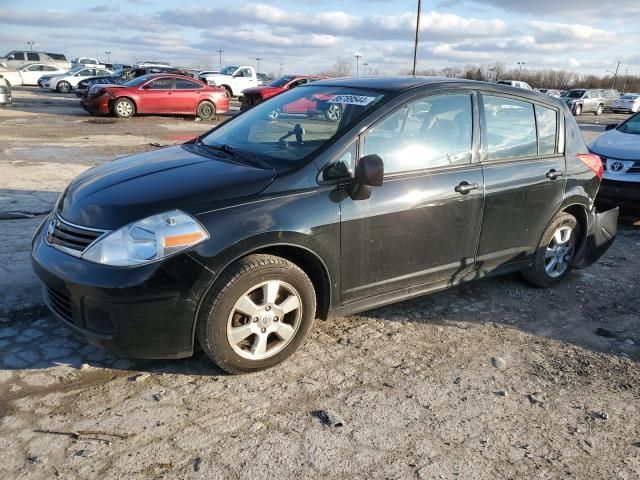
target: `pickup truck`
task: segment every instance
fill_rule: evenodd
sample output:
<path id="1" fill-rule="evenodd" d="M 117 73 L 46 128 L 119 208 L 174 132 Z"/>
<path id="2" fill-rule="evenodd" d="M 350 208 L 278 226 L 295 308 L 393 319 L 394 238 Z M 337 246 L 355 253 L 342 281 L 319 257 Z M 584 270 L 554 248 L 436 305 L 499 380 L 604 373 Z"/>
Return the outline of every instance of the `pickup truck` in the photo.
<path id="1" fill-rule="evenodd" d="M 245 66 L 229 66 L 224 68 L 218 73 L 205 75 L 203 80 L 210 85 L 225 88 L 229 96 L 243 96 L 242 91 L 248 88 L 259 86 L 259 80 L 256 71 L 253 67 Z"/>

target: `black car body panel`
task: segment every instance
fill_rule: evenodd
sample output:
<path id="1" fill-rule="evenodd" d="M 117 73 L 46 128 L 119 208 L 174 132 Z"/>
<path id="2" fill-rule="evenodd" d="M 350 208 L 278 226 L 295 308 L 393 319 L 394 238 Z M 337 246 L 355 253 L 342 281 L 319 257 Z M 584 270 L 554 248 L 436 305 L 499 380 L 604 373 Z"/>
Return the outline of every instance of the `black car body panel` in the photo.
<path id="1" fill-rule="evenodd" d="M 56 212 L 69 223 L 112 231 L 134 221 L 171 209 L 180 209 L 194 216 L 210 235 L 210 239 L 168 259 L 136 267 L 107 267 L 67 255 L 47 244 L 45 227 L 35 233 L 32 257 L 35 272 L 46 286 L 45 299 L 56 315 L 80 331 L 94 343 L 122 354 L 150 358 L 174 358 L 192 354 L 194 331 L 205 294 L 235 260 L 254 252 L 279 254 L 302 266 L 318 289 L 319 316 L 343 315 L 444 288 L 472 279 L 526 268 L 547 226 L 559 211 L 575 212 L 586 233 L 574 263 L 581 267 L 594 261 L 607 249 L 615 234 L 616 211 L 597 213 L 593 206 L 600 179 L 576 156 L 587 152 L 571 113 L 561 100 L 526 90 L 467 81 L 405 77 L 318 80 L 313 85 L 362 86 L 389 94 L 386 101 L 296 168 L 271 170 L 198 150 L 197 143 L 136 155 L 96 167 L 77 177 L 63 194 Z M 359 159 L 363 134 L 410 99 L 454 92 L 466 92 L 472 97 L 473 131 L 469 162 L 453 166 L 385 175 L 384 184 L 371 188 L 369 198 L 353 199 L 351 177 L 325 180 L 324 174 L 344 150 L 353 148 Z M 488 161 L 482 94 L 497 95 L 545 106 L 558 112 L 558 153 L 506 161 Z M 111 330 L 92 327 L 91 308 L 110 317 Z M 459 185 L 476 185 L 476 189 L 460 192 Z M 71 320 L 59 310 L 69 304 Z"/>

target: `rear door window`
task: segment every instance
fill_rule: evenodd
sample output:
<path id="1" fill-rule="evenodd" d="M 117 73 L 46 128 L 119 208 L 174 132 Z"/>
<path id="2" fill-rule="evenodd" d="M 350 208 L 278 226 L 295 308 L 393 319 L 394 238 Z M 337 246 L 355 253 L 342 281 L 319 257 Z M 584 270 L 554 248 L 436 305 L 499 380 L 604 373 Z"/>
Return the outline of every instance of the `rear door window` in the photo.
<path id="1" fill-rule="evenodd" d="M 548 155 L 556 153 L 557 126 L 557 112 L 556 110 L 536 105 L 535 108 L 536 118 L 538 133 L 538 155 Z"/>
<path id="2" fill-rule="evenodd" d="M 176 89 L 191 90 L 200 89 L 201 87 L 199 84 L 192 81 L 186 79 L 176 78 Z"/>
<path id="3" fill-rule="evenodd" d="M 483 95 L 488 153 L 488 160 L 501 160 L 534 156 L 537 156 L 537 146 L 536 127 L 533 104 L 505 97 Z"/>
<path id="4" fill-rule="evenodd" d="M 472 98 L 470 94 L 453 94 L 427 97 L 407 103 L 373 127 L 365 135 L 363 141 L 363 155 L 378 154 L 384 161 L 385 173 L 404 172 L 459 164 L 470 163 L 473 131 Z"/>

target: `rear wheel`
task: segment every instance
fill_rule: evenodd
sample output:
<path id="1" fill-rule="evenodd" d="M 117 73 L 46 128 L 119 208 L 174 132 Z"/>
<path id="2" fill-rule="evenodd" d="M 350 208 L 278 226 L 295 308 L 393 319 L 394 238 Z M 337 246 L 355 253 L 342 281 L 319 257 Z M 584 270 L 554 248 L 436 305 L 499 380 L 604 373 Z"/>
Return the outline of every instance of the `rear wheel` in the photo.
<path id="1" fill-rule="evenodd" d="M 215 116 L 216 112 L 215 106 L 212 102 L 206 101 L 202 101 L 198 106 L 197 111 L 197 115 L 200 119 L 205 120 L 209 120 Z"/>
<path id="2" fill-rule="evenodd" d="M 221 368 L 231 373 L 246 373 L 265 369 L 282 362 L 297 350 L 311 330 L 315 314 L 316 300 L 314 287 L 307 275 L 296 265 L 280 257 L 259 254 L 247 256 L 231 266 L 212 288 L 205 300 L 197 326 L 197 334 L 200 345 L 211 360 Z"/>
<path id="3" fill-rule="evenodd" d="M 597 109 L 594 113 L 594 115 L 598 116 L 598 115 L 602 114 L 604 110 L 604 107 L 601 103 L 600 105 L 598 105 Z"/>
<path id="4" fill-rule="evenodd" d="M 63 93 L 68 93 L 71 91 L 72 87 L 70 83 L 66 81 L 62 81 L 58 83 L 56 88 L 58 92 Z"/>
<path id="5" fill-rule="evenodd" d="M 569 273 L 571 269 L 570 264 L 575 254 L 581 234 L 581 228 L 574 216 L 567 213 L 560 213 L 547 228 L 535 253 L 533 265 L 521 273 L 528 282 L 540 287 L 550 287 L 562 281 Z"/>
<path id="6" fill-rule="evenodd" d="M 115 115 L 120 118 L 129 118 L 134 115 L 136 110 L 135 106 L 131 100 L 124 98 L 122 98 L 115 101 L 113 105 L 112 110 Z"/>
<path id="7" fill-rule="evenodd" d="M 574 114 L 575 116 L 579 116 L 581 114 L 582 110 L 582 106 L 578 104 L 574 108 Z"/>
<path id="8" fill-rule="evenodd" d="M 279 118 L 280 114 L 280 109 L 275 109 L 268 113 L 268 117 L 272 120 L 276 120 Z"/>
<path id="9" fill-rule="evenodd" d="M 334 104 L 333 104 L 324 113 L 325 118 L 330 121 L 337 121 L 340 119 L 342 111 L 340 105 Z"/>

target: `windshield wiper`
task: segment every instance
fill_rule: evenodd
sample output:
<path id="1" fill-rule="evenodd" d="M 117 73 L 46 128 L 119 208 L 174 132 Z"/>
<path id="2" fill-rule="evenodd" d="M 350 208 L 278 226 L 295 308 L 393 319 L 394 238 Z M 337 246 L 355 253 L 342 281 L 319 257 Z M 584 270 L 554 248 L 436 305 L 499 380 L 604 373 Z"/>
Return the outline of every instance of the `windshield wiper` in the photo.
<path id="1" fill-rule="evenodd" d="M 235 149 L 227 144 L 222 144 L 218 145 L 214 144 L 206 144 L 199 138 L 195 143 L 195 144 L 208 150 L 216 150 L 225 153 L 229 156 L 235 158 L 240 159 L 254 166 L 261 168 L 271 168 L 269 164 L 265 162 L 256 155 L 251 153 Z"/>

